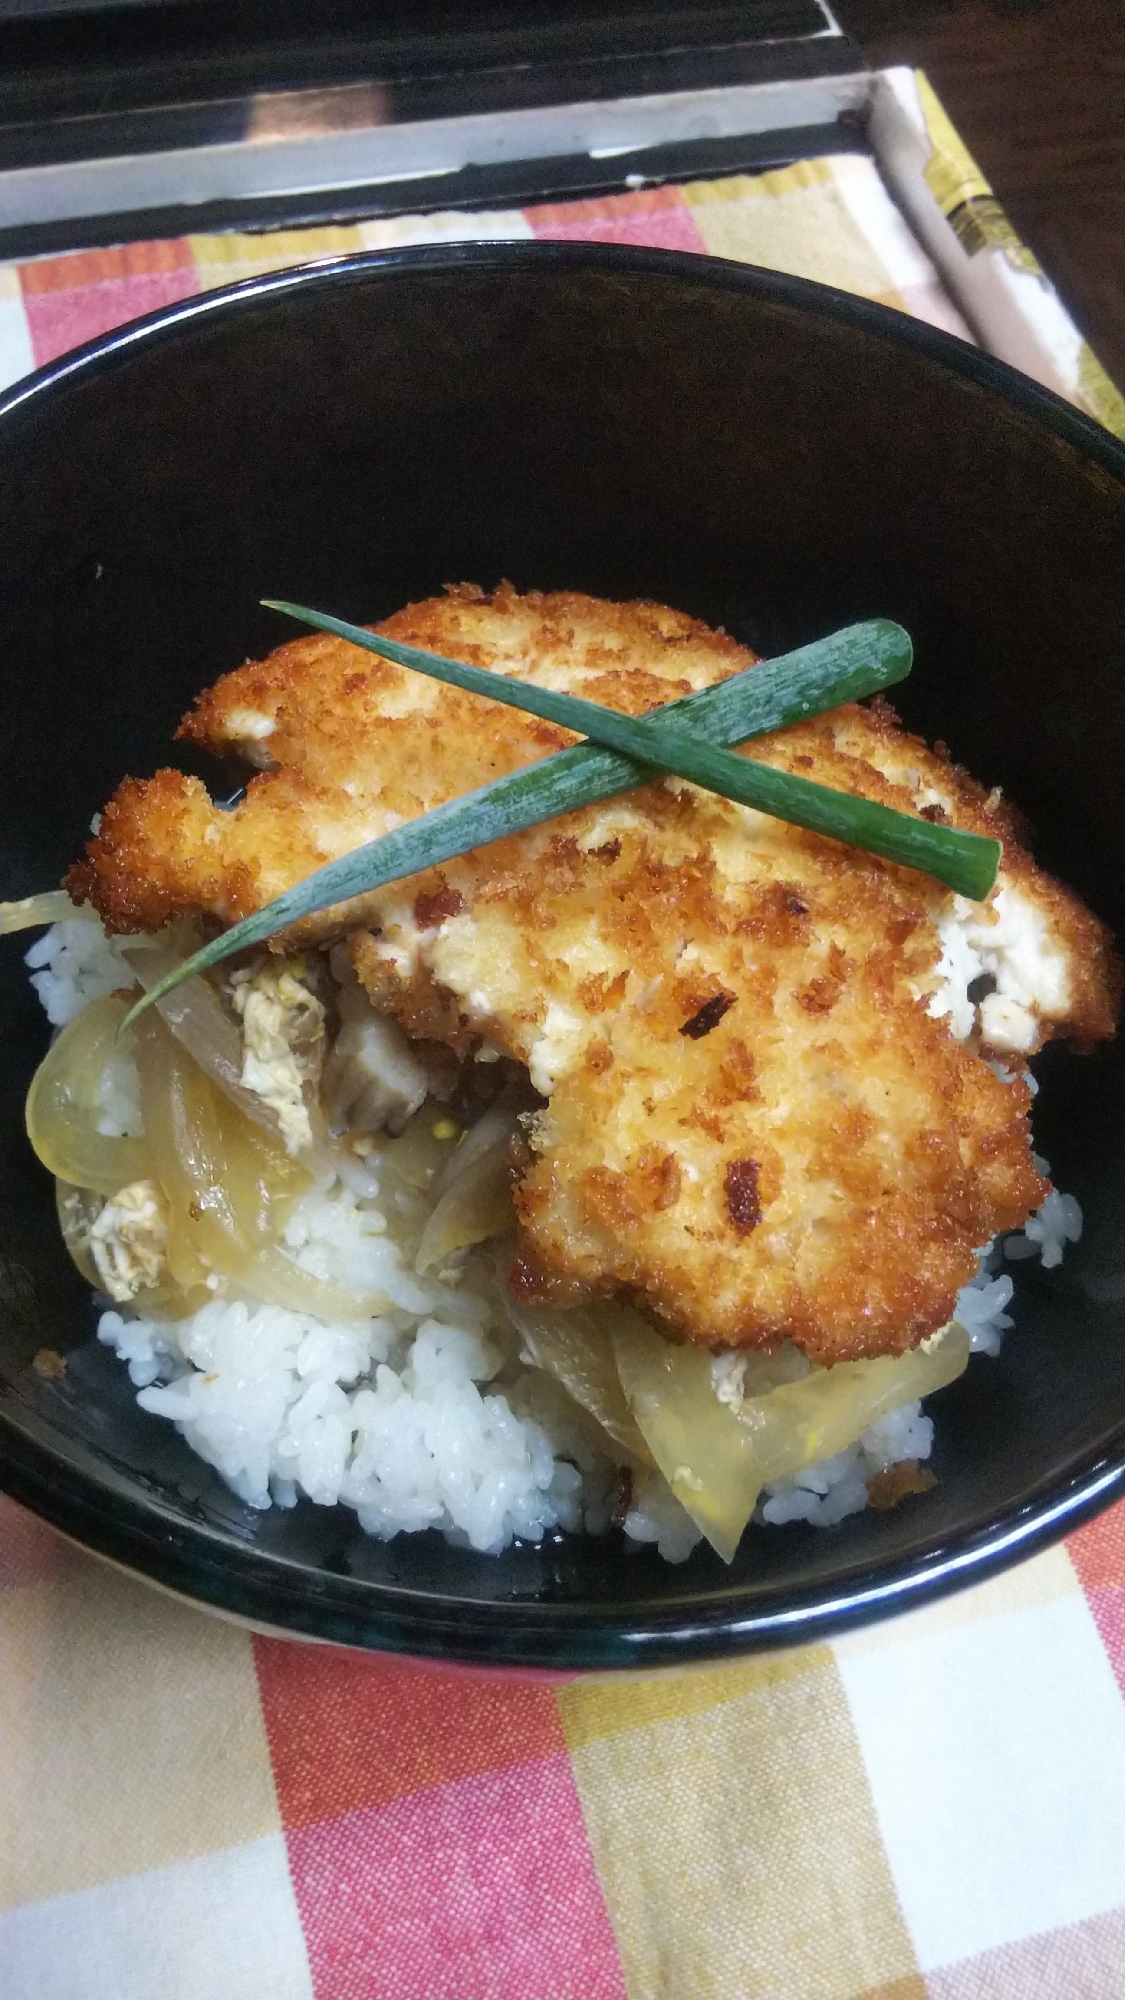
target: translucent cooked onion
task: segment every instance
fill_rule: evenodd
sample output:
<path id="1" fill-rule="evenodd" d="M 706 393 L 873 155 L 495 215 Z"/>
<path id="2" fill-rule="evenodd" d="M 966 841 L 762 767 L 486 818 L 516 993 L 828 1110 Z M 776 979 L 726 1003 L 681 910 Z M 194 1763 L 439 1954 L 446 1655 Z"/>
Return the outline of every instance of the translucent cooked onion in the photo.
<path id="1" fill-rule="evenodd" d="M 103 1290 L 103 1281 L 92 1252 L 90 1234 L 103 1206 L 102 1197 L 90 1189 L 72 1186 L 62 1181 L 56 1181 L 56 1208 L 64 1242 L 79 1272 L 95 1290 Z M 130 1310 L 149 1320 L 171 1320 L 189 1317 L 206 1304 L 212 1295 L 205 1286 L 197 1286 L 185 1293 L 169 1275 L 168 1279 L 156 1287 L 142 1287 L 129 1301 Z"/>
<path id="2" fill-rule="evenodd" d="M 455 1149 L 444 1153 L 439 1171 L 433 1185 L 435 1195 L 440 1198 L 456 1184 L 499 1153 L 506 1155 L 508 1146 L 517 1129 L 518 1096 L 513 1092 L 504 1090 L 491 1107 L 470 1126 Z"/>
<path id="3" fill-rule="evenodd" d="M 153 1173 L 148 1138 L 115 1138 L 97 1130 L 105 1115 L 101 1094 L 103 1082 L 119 1049 L 116 1038 L 128 1005 L 110 994 L 89 1003 L 59 1034 L 32 1080 L 25 1107 L 27 1131 L 32 1146 L 41 1162 L 57 1179 L 107 1195 Z"/>
<path id="4" fill-rule="evenodd" d="M 29 928 L 48 927 L 58 922 L 78 919 L 97 920 L 96 912 L 89 905 L 75 906 L 64 890 L 46 892 L 13 901 L 0 901 L 0 935 L 15 933 Z"/>
<path id="5" fill-rule="evenodd" d="M 462 1249 L 506 1233 L 514 1226 L 514 1217 L 506 1142 L 497 1155 L 482 1162 L 477 1172 L 456 1182 L 440 1199 L 426 1223 L 415 1260 L 415 1269 L 422 1274 L 441 1265 L 449 1256 Z"/>
<path id="6" fill-rule="evenodd" d="M 56 1207 L 60 1228 L 66 1248 L 83 1278 L 95 1289 L 100 1289 L 101 1283 L 90 1245 L 90 1232 L 102 1208 L 102 1198 L 92 1190 L 72 1185 L 61 1179 L 56 1179 Z"/>
<path id="7" fill-rule="evenodd" d="M 280 1125 L 275 1111 L 242 1082 L 244 1046 L 241 1030 L 224 1007 L 218 994 L 206 978 L 195 974 L 154 1003 L 172 1034 L 229 1103 L 251 1124 L 273 1139 L 280 1139 Z M 360 1197 L 372 1197 L 377 1187 L 352 1153 L 331 1138 L 322 1111 L 315 1105 L 309 1107 L 314 1143 L 302 1150 L 301 1159 L 311 1174 L 334 1172 Z M 123 953 L 140 984 L 149 991 L 183 962 L 184 954 L 167 946 L 147 941 Z"/>
<path id="8" fill-rule="evenodd" d="M 953 1322 L 929 1349 L 822 1369 L 745 1398 L 737 1408 L 718 1399 L 712 1376 L 712 1355 L 701 1347 L 670 1342 L 635 1313 L 614 1314 L 612 1342 L 618 1374 L 632 1413 L 673 1492 L 723 1559 L 731 1561 L 764 1485 L 831 1456 L 850 1445 L 876 1420 L 903 1404 L 925 1396 L 955 1379 L 967 1365 L 969 1347 L 966 1332 Z"/>
<path id="9" fill-rule="evenodd" d="M 435 1267 L 456 1251 L 510 1231 L 514 1224 L 509 1163 L 510 1142 L 517 1128 L 515 1108 L 499 1102 L 475 1123 L 457 1149 L 447 1159 L 433 1184 L 438 1198 L 424 1228 L 414 1266 L 421 1274 Z"/>
<path id="10" fill-rule="evenodd" d="M 307 1170 L 225 1098 L 179 1045 L 159 1014 L 142 1015 L 135 1030 L 145 1129 L 152 1149 L 153 1171 L 169 1203 L 167 1260 L 175 1282 L 186 1291 L 216 1276 L 253 1297 L 330 1321 L 356 1323 L 385 1308 L 385 1300 L 313 1277 L 278 1247 L 277 1234 L 291 1201 L 310 1184 Z"/>
<path id="11" fill-rule="evenodd" d="M 503 1288 L 508 1313 L 535 1365 L 553 1375 L 574 1401 L 587 1411 L 610 1437 L 644 1465 L 653 1466 L 657 1463 L 629 1406 L 615 1364 L 610 1328 L 627 1314 L 628 1308 L 618 1306 L 566 1309 L 547 1307 L 525 1308 L 514 1303 Z"/>
<path id="12" fill-rule="evenodd" d="M 432 1099 L 428 1099 L 397 1136 L 378 1135 L 366 1156 L 379 1175 L 389 1172 L 405 1187 L 415 1192 L 427 1192 L 432 1188 L 448 1161 L 453 1157 L 452 1142 L 459 1128 L 452 1127 L 446 1107 Z M 451 1130 L 451 1136 L 439 1137 L 439 1132 Z"/>
<path id="13" fill-rule="evenodd" d="M 155 1003 L 171 1032 L 204 1072 L 248 1119 L 273 1135 L 279 1131 L 277 1117 L 256 1094 L 242 1085 L 243 1043 L 240 1029 L 227 1013 L 215 989 L 201 975 L 194 975 Z M 183 955 L 166 946 L 146 942 L 143 946 L 129 947 L 123 954 L 140 983 L 148 992 L 181 963 Z"/>

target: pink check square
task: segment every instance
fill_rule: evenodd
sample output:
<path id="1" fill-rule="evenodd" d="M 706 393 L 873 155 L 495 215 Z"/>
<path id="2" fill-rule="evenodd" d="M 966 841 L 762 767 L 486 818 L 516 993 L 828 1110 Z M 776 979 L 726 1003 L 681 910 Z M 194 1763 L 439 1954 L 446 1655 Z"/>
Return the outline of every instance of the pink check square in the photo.
<path id="1" fill-rule="evenodd" d="M 537 238 L 607 242 L 699 253 L 706 249 L 690 207 L 679 188 L 671 187 L 589 201 L 531 207 L 524 212 Z"/>
<path id="2" fill-rule="evenodd" d="M 620 1964 L 567 1755 L 559 1755 L 479 1775 L 288 1833 L 289 1859 L 317 2000 L 531 2000 L 626 2000 Z"/>

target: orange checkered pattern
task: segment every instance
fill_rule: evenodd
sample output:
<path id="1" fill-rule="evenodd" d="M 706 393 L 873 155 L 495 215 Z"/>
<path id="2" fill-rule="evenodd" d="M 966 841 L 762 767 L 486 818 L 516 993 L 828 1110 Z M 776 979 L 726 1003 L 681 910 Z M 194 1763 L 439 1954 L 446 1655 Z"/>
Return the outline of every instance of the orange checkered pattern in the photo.
<path id="1" fill-rule="evenodd" d="M 0 386 L 124 321 L 208 289 L 295 263 L 372 248 L 447 240 L 562 238 L 628 243 L 718 255 L 818 279 L 914 314 L 969 339 L 968 330 L 868 158 L 843 155 L 803 162 L 765 174 L 661 188 L 598 200 L 496 212 L 418 216 L 306 231 L 182 238 L 51 257 L 0 268 Z"/>
<path id="2" fill-rule="evenodd" d="M 838 1642 L 715 1669 L 549 1683 L 464 1674 L 249 1635 L 101 1566 L 6 1501 L 0 1504 L 0 1992 L 9 2000 L 625 2000 L 1120 2000 L 1125 1983 L 1125 1509 L 1119 1507 L 1050 1552 L 963 1596 Z"/>

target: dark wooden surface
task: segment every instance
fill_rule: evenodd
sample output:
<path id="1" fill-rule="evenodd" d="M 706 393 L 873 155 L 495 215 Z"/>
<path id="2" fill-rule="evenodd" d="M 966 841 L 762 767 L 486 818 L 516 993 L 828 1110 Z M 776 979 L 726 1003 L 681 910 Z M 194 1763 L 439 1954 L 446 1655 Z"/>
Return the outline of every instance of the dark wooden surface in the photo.
<path id="1" fill-rule="evenodd" d="M 902 62 L 923 68 L 1020 235 L 1035 252 L 1118 387 L 1125 387 L 1125 0 L 836 0 L 836 14 L 875 67 Z"/>

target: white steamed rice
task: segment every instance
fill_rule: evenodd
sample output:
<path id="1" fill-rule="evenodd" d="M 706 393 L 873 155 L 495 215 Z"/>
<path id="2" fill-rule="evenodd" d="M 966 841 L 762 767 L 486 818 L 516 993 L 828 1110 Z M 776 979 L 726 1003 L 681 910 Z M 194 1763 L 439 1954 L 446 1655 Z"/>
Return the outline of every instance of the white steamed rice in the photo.
<path id="1" fill-rule="evenodd" d="M 537 1541 L 554 1529 L 604 1531 L 619 1490 L 616 1469 L 600 1452 L 595 1429 L 549 1378 L 526 1364 L 489 1260 L 478 1252 L 444 1281 L 416 1273 L 404 1252 L 395 1194 L 357 1172 L 354 1189 L 326 1179 L 297 1202 L 285 1233 L 286 1249 L 306 1271 L 383 1296 L 385 1310 L 362 1326 L 330 1325 L 298 1312 L 223 1295 L 184 1321 L 158 1324 L 111 1310 L 101 1314 L 97 1336 L 127 1365 L 142 1408 L 169 1421 L 250 1507 L 292 1506 L 302 1494 L 317 1504 L 353 1507 L 365 1531 L 384 1538 L 431 1527 L 480 1551 L 497 1552 L 516 1537 Z M 868 1505 L 867 1482 L 896 1463 L 930 1456 L 934 1424 L 916 1401 L 889 1413 L 844 1452 L 765 1488 L 755 1519 L 770 1525 L 799 1520 L 827 1526 Z M 959 1296 L 956 1312 L 975 1353 L 996 1354 L 1009 1325 L 1013 1283 L 1002 1263 L 1037 1256 L 1049 1269 L 1082 1230 L 1078 1202 L 1053 1192 L 1022 1232 L 981 1250 L 978 1274 Z M 57 923 L 26 956 L 51 1023 L 61 1027 L 91 1000 L 132 980 L 119 951 L 92 920 Z M 684 1559 L 701 1535 L 659 1474 L 641 1472 L 634 1479 L 623 1529 L 634 1542 L 651 1542 L 671 1561 Z M 970 1033 L 963 990 L 987 968 L 966 920 L 942 926 L 942 982 L 930 1011 L 949 1014 L 954 1032 Z M 137 1131 L 135 1091 L 125 1063 L 103 1090 L 103 1130 Z M 990 971 L 1024 996 L 1027 941 L 1019 932 L 1008 971 L 995 933 L 987 938 Z"/>
<path id="2" fill-rule="evenodd" d="M 53 1027 L 63 1027 L 90 1002 L 133 982 L 134 976 L 120 955 L 121 941 L 107 938 L 98 922 L 80 917 L 55 924 L 34 943 L 24 958 L 31 971 L 31 981 Z"/>

